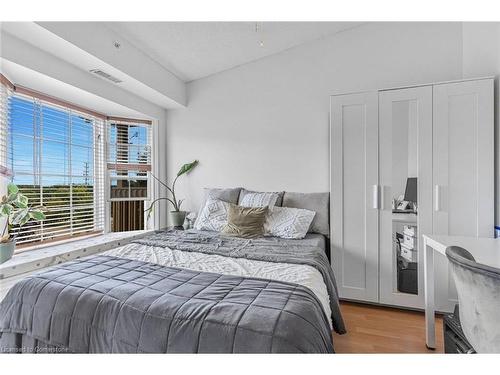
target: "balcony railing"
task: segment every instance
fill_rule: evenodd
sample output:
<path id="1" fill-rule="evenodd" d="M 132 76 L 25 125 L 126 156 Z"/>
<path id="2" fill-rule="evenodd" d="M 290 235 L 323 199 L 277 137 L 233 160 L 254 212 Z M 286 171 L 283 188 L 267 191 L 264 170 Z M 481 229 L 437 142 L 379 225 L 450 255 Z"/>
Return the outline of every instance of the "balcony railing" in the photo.
<path id="1" fill-rule="evenodd" d="M 111 201 L 111 232 L 117 232 L 139 230 L 144 230 L 144 200 L 128 200 L 126 201 Z M 147 188 L 143 187 L 112 187 L 110 195 L 111 199 L 118 199 L 123 198 L 128 199 L 138 198 L 138 199 L 147 197 Z M 130 197 L 129 194 L 129 188 L 130 190 Z"/>
<path id="2" fill-rule="evenodd" d="M 144 201 L 140 200 L 138 201 L 111 201 L 111 232 L 117 232 L 139 230 L 144 230 Z"/>

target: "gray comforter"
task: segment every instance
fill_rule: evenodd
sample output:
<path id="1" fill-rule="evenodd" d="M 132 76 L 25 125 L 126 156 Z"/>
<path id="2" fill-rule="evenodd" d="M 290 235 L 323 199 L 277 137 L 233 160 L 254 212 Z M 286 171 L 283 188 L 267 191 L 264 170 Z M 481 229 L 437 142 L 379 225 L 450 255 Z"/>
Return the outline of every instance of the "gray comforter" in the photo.
<path id="1" fill-rule="evenodd" d="M 312 241 L 290 240 L 285 240 L 274 237 L 264 237 L 253 239 L 246 239 L 223 235 L 217 232 L 189 230 L 185 231 L 171 231 L 161 232 L 133 241 L 133 242 L 151 246 L 166 247 L 175 250 L 200 252 L 204 253 L 271 262 L 309 265 L 317 269 L 323 276 L 329 295 L 333 326 L 336 332 L 341 334 L 346 332 L 340 309 L 335 279 L 332 268 L 323 249 Z"/>
<path id="2" fill-rule="evenodd" d="M 328 322 L 318 299 L 308 288 L 290 283 L 215 274 L 168 267 L 127 259 L 100 255 L 58 265 L 44 272 L 24 279 L 12 288 L 0 305 L 0 352 L 154 352 L 158 353 L 231 352 L 290 352 L 327 353 L 334 351 Z M 210 252 L 232 256 L 258 257 L 258 241 L 235 240 L 212 235 L 193 232 L 169 232 L 152 235 L 140 242 L 192 251 Z M 304 258 L 290 251 L 287 261 L 313 265 L 323 273 L 320 255 Z M 274 255 L 266 261 L 285 261 L 286 253 L 278 247 L 267 251 Z M 344 330 L 342 320 L 338 312 L 336 329 Z M 252 248 L 256 251 L 252 256 L 246 252 Z M 333 274 L 328 281 L 334 287 Z M 232 244 L 231 254 L 226 248 Z"/>

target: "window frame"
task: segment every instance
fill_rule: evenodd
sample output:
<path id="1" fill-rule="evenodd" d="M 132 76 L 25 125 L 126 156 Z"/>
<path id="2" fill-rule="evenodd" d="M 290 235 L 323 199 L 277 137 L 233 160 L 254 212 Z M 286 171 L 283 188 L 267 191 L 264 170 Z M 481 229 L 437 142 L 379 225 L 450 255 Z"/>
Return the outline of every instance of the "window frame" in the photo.
<path id="1" fill-rule="evenodd" d="M 109 188 L 105 189 L 107 196 L 106 200 L 110 202 L 131 201 L 152 201 L 151 186 L 151 173 L 147 170 L 147 176 L 134 177 L 122 176 L 110 176 L 111 173 L 108 169 L 107 174 L 107 181 L 106 186 Z M 130 185 L 128 186 L 129 192 L 129 198 L 111 198 L 110 189 L 111 185 L 111 181 L 115 181 L 113 180 L 120 181 L 118 180 L 139 181 L 148 181 L 147 188 L 147 193 L 146 197 L 130 197 Z"/>
<path id="2" fill-rule="evenodd" d="M 144 201 L 144 208 L 155 199 L 154 179 L 151 176 L 155 163 L 154 151 L 156 148 L 155 143 L 157 140 L 154 136 L 154 128 L 153 123 L 147 123 L 131 119 L 129 120 L 121 118 L 113 118 L 105 122 L 105 141 L 106 149 L 105 153 L 106 173 L 105 191 L 106 197 L 106 218 L 105 220 L 106 232 L 110 232 L 112 219 L 111 208 L 113 202 L 123 202 Z M 121 168 L 112 168 L 113 163 L 109 158 L 109 146 L 119 146 L 118 139 L 116 143 L 110 143 L 110 135 L 112 124 L 117 125 L 138 126 L 146 128 L 146 136 L 148 144 L 139 146 L 148 146 L 148 163 L 143 165 L 148 168 L 142 171 L 126 168 L 127 163 L 114 163 L 115 166 L 121 165 Z M 111 198 L 111 181 L 121 181 L 119 180 L 132 181 L 147 181 L 146 197 L 130 197 L 130 183 L 128 187 L 129 191 L 128 198 Z M 153 217 L 148 219 L 147 215 L 144 215 L 144 219 L 143 226 L 145 231 L 157 227 L 157 215 L 152 215 Z M 134 177 L 124 176 L 111 176 L 112 172 L 119 170 L 129 172 L 146 172 L 146 176 L 138 176 Z"/>
<path id="3" fill-rule="evenodd" d="M 13 173 L 9 179 L 19 176 L 33 177 L 37 180 L 41 206 L 49 202 L 44 200 L 44 179 L 59 178 L 69 183 L 54 184 L 68 187 L 68 194 L 60 198 L 64 199 L 69 198 L 68 204 L 54 206 L 51 216 L 60 216 L 67 212 L 70 219 L 69 228 L 52 224 L 58 220 L 54 217 L 41 221 L 39 227 L 34 229 L 38 234 L 22 236 L 17 248 L 21 251 L 47 243 L 51 243 L 89 235 L 94 235 L 105 231 L 104 221 L 105 217 L 104 202 L 99 202 L 99 197 L 103 197 L 103 183 L 101 162 L 103 151 L 98 142 L 103 131 L 103 120 L 84 112 L 55 103 L 24 93 L 13 91 L 8 94 L 8 101 L 17 99 L 30 103 L 33 107 L 33 114 L 31 118 L 33 125 L 38 127 L 37 131 L 31 134 L 11 133 L 11 127 L 12 105 L 8 106 L 7 113 L 6 131 L 10 140 L 14 136 L 20 139 L 26 139 L 38 145 L 34 150 L 33 157 L 37 159 L 38 165 L 33 165 L 31 173 L 24 171 L 16 173 L 15 168 L 11 168 Z M 74 180 L 85 178 L 85 176 L 74 175 L 72 168 L 72 149 L 87 148 L 92 156 L 92 201 L 82 205 L 74 201 Z M 44 172 L 43 167 L 43 155 L 46 141 L 66 147 L 69 169 L 63 173 Z M 69 126 L 66 140 L 59 140 L 48 137 L 44 134 L 44 126 L 48 124 L 44 118 L 44 109 L 61 112 L 62 126 Z M 74 122 L 75 116 L 91 122 L 91 146 L 80 145 L 73 140 Z M 13 143 L 6 147 L 7 153 L 12 152 Z M 12 163 L 11 156 L 7 155 L 6 162 Z M 89 210 L 90 214 L 78 212 L 80 210 Z M 84 220 L 88 220 L 89 224 L 81 226 Z M 50 213 L 50 205 L 47 209 Z"/>
<path id="4" fill-rule="evenodd" d="M 152 126 L 148 124 L 138 123 L 131 121 L 115 120 L 109 121 L 109 120 L 105 122 L 106 151 L 105 149 L 106 169 L 106 186 L 105 190 L 107 195 L 106 199 L 110 202 L 117 201 L 150 201 L 153 199 L 151 186 L 152 184 L 151 171 L 153 167 L 153 135 Z M 110 148 L 108 147 L 113 146 L 117 147 L 122 144 L 117 142 L 113 144 L 110 143 L 110 130 L 112 124 L 116 125 L 137 126 L 146 128 L 146 136 L 148 144 L 140 144 L 136 146 L 144 146 L 148 148 L 148 163 L 143 164 L 145 167 L 149 166 L 149 168 L 145 168 L 141 171 L 133 168 L 129 169 L 125 168 L 128 163 L 113 163 L 109 159 Z M 129 191 L 128 198 L 111 198 L 111 181 L 120 181 L 118 180 L 135 181 L 147 181 L 146 197 L 130 197 L 130 184 L 128 187 Z M 119 175 L 113 176 L 111 171 L 117 171 L 141 173 L 146 173 L 146 176 L 131 176 Z M 120 168 L 111 168 L 113 164 L 116 166 L 120 165 Z M 140 165 L 140 163 L 136 163 L 132 166 Z"/>
<path id="5" fill-rule="evenodd" d="M 47 105 L 77 113 L 85 118 L 92 117 L 100 122 L 101 129 L 100 136 L 93 138 L 94 157 L 100 147 L 100 160 L 94 163 L 93 177 L 95 186 L 97 178 L 98 162 L 102 172 L 100 177 L 102 199 L 100 203 L 102 212 L 103 224 L 98 233 L 105 234 L 110 232 L 110 224 L 111 220 L 110 209 L 111 201 L 107 201 L 107 195 L 110 191 L 109 186 L 107 164 L 107 121 L 147 125 L 149 129 L 149 169 L 147 175 L 131 179 L 148 179 L 147 197 L 134 197 L 129 200 L 136 200 L 153 201 L 161 190 L 159 182 L 151 178 L 151 173 L 160 174 L 160 169 L 156 162 L 158 158 L 158 146 L 159 138 L 158 120 L 140 119 L 133 119 L 107 116 L 103 114 L 30 89 L 12 84 L 5 76 L 0 73 L 0 94 L 2 99 L 14 95 L 26 96 L 30 98 L 35 98 L 43 102 Z M 62 236 L 54 239 L 39 240 L 22 245 L 18 252 L 38 249 L 58 243 L 75 241 L 85 237 L 98 235 L 96 232 L 88 232 L 66 237 Z M 7 155 L 9 146 L 4 149 L 0 149 L 0 181 L 7 182 L 13 178 L 13 172 L 8 169 L 8 159 Z M 144 230 L 159 229 L 161 220 L 160 209 L 155 210 L 148 221 L 145 216 Z M 7 120 L 0 122 L 0 133 L 6 130 L 7 137 L 9 130 L 8 119 L 10 115 L 10 108 L 2 106 L 0 115 L 4 115 Z M 96 215 L 96 203 L 99 199 L 96 193 L 94 200 L 94 218 Z M 6 189 L 6 183 L 1 183 L 0 189 Z M 100 146 L 95 142 L 100 142 Z"/>

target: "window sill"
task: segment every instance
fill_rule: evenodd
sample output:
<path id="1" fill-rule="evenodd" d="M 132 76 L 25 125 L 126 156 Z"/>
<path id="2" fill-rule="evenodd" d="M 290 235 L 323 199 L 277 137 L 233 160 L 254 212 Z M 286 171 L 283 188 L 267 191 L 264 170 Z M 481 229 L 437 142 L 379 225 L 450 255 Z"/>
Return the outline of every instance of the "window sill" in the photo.
<path id="1" fill-rule="evenodd" d="M 67 261 L 72 260 L 123 245 L 133 240 L 152 232 L 148 230 L 139 230 L 141 231 L 119 232 L 111 233 L 87 237 L 83 239 L 77 239 L 36 249 L 29 251 L 24 251 L 14 255 L 13 258 L 0 265 L 0 280 L 6 279 L 21 274 L 34 271 L 40 269 Z"/>

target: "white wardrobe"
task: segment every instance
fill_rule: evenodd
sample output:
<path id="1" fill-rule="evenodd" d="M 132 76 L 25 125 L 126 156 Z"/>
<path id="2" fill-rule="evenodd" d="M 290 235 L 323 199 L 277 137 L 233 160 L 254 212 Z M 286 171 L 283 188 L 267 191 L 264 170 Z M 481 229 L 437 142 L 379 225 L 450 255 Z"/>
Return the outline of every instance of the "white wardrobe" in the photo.
<path id="1" fill-rule="evenodd" d="M 494 91 L 492 78 L 480 79 L 332 96 L 331 101 L 331 247 L 332 261 L 341 298 L 382 304 L 423 309 L 423 257 L 422 234 L 441 234 L 492 237 L 494 233 Z M 436 259 L 436 302 L 438 311 L 451 311 L 457 300 L 455 287 L 448 269 L 447 258 Z"/>

